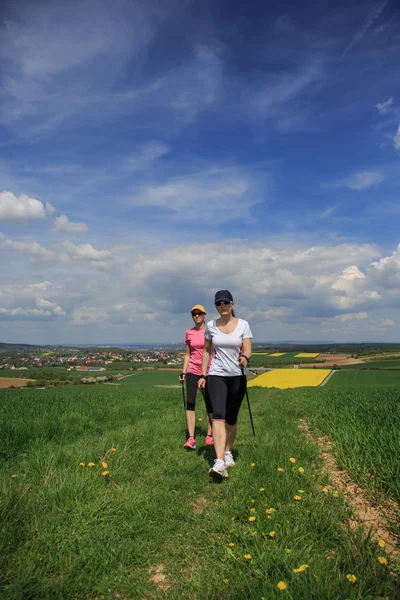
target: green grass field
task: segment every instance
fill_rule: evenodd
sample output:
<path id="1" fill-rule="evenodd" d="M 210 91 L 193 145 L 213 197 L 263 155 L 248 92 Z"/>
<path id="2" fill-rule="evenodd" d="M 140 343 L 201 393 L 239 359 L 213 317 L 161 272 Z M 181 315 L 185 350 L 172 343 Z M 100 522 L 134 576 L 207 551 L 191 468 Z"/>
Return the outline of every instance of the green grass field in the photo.
<path id="1" fill-rule="evenodd" d="M 62 379 L 73 379 L 92 376 L 101 376 L 120 373 L 124 373 L 124 371 L 113 369 L 108 369 L 104 371 L 77 371 L 73 370 L 69 371 L 63 367 L 44 367 L 40 368 L 29 368 L 25 370 L 12 370 L 0 369 L 0 377 L 13 378 L 25 378 L 41 380 Z"/>
<path id="2" fill-rule="evenodd" d="M 156 386 L 180 385 L 179 378 L 180 370 L 168 371 L 159 370 L 157 371 L 138 371 L 125 377 L 117 383 L 124 387 L 145 388 L 153 388 Z"/>
<path id="3" fill-rule="evenodd" d="M 261 367 L 261 366 L 277 368 L 282 367 L 286 367 L 291 364 L 311 363 L 319 360 L 318 359 L 306 358 L 296 358 L 296 355 L 299 354 L 299 350 L 294 352 L 289 352 L 285 353 L 281 356 L 269 356 L 262 354 L 253 354 L 251 358 L 251 367 Z"/>
<path id="4" fill-rule="evenodd" d="M 345 389 L 352 388 L 357 389 L 361 386 L 393 388 L 400 390 L 400 371 L 389 371 L 381 370 L 371 371 L 349 370 L 337 370 L 327 382 L 325 387 L 330 388 L 341 388 Z"/>
<path id="5" fill-rule="evenodd" d="M 400 421 L 399 382 L 397 389 L 381 386 L 352 388 L 343 386 L 337 389 L 328 389 L 328 385 L 317 390 L 306 389 L 292 390 L 287 397 L 303 410 L 308 420 L 316 430 L 329 436 L 336 443 L 336 453 L 342 468 L 346 468 L 354 479 L 370 490 L 378 499 L 383 492 L 400 504 L 400 431 L 398 425 Z M 398 521 L 396 534 L 400 536 L 400 521 Z M 334 377 L 342 374 L 337 372 Z"/>
<path id="6" fill-rule="evenodd" d="M 241 410 L 235 456 L 237 461 L 229 479 L 220 485 L 210 483 L 207 472 L 214 456 L 213 449 L 205 446 L 205 410 L 199 397 L 197 451 L 184 453 L 184 418 L 181 389 L 147 389 L 126 385 L 22 390 L 0 390 L 1 473 L 0 596 L 6 600 L 123 598 L 214 599 L 354 599 L 397 598 L 400 591 L 390 570 L 376 561 L 381 549 L 360 531 L 350 530 L 347 524 L 350 511 L 342 497 L 321 492 L 327 481 L 321 474 L 321 462 L 317 448 L 300 433 L 297 419 L 309 415 L 314 426 L 336 435 L 341 423 L 340 444 L 349 422 L 348 446 L 365 407 L 361 432 L 372 441 L 383 429 L 391 440 L 396 428 L 390 426 L 398 411 L 394 392 L 379 393 L 369 399 L 370 389 L 359 394 L 325 389 L 280 391 L 249 389 L 257 437 L 253 438 L 245 404 Z M 390 457 L 399 464 L 396 449 L 385 441 L 370 454 L 372 464 L 388 465 Z M 365 461 L 363 450 L 355 443 L 350 462 Z M 386 489 L 391 476 L 387 471 L 383 481 L 375 484 Z M 371 427 L 371 411 L 380 428 Z M 345 577 L 351 574 L 358 578 L 353 584 Z M 281 591 L 277 583 L 284 582 L 288 589 Z M 293 572 L 302 565 L 307 565 L 301 573 Z M 153 578 L 158 568 L 158 583 Z"/>

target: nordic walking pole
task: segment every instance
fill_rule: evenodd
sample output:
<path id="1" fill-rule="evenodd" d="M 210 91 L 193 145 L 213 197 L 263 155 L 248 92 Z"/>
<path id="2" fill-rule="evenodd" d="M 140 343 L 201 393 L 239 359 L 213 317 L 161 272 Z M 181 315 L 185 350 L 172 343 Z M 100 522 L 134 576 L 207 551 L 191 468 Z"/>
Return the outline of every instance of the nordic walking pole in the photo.
<path id="1" fill-rule="evenodd" d="M 247 386 L 247 379 L 243 368 L 241 369 L 243 377 L 245 378 L 246 384 L 246 396 L 249 413 L 251 424 L 254 438 L 255 436 L 255 432 L 252 415 L 249 399 L 248 395 Z"/>
<path id="2" fill-rule="evenodd" d="M 208 412 L 206 400 L 205 395 L 205 390 L 204 388 L 200 388 L 202 394 L 205 402 L 205 405 L 207 416 L 212 427 L 212 420 L 209 412 Z"/>

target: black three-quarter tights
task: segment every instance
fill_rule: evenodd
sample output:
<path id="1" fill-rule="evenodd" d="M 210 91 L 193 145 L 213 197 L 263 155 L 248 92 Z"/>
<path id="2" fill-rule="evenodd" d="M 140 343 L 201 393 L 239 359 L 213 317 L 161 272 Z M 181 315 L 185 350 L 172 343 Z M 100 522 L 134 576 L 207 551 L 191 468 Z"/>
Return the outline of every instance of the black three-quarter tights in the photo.
<path id="1" fill-rule="evenodd" d="M 213 420 L 225 421 L 228 425 L 232 425 L 236 424 L 240 407 L 246 391 L 246 376 L 231 376 L 231 377 L 215 375 L 209 375 L 207 379 L 207 384 L 208 392 L 213 410 Z"/>
<path id="2" fill-rule="evenodd" d="M 198 388 L 198 382 L 201 376 L 191 373 L 187 373 L 185 378 L 187 394 L 186 410 L 195 411 L 196 395 Z M 206 383 L 204 398 L 207 412 L 210 414 L 212 413 L 212 408 L 209 397 L 207 384 Z"/>

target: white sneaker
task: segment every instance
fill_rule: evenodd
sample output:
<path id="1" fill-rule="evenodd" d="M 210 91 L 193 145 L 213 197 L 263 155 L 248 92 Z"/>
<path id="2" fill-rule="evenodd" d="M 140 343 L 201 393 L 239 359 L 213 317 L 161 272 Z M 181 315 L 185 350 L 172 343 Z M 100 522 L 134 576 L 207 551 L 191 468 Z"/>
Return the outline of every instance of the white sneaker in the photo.
<path id="1" fill-rule="evenodd" d="M 232 452 L 228 451 L 227 450 L 224 454 L 224 459 L 226 467 L 231 467 L 236 465 L 235 461 L 233 457 Z"/>
<path id="2" fill-rule="evenodd" d="M 228 478 L 228 471 L 227 471 L 225 463 L 220 459 L 215 459 L 213 467 L 209 470 L 209 474 L 211 478 L 218 479 L 218 480 Z"/>

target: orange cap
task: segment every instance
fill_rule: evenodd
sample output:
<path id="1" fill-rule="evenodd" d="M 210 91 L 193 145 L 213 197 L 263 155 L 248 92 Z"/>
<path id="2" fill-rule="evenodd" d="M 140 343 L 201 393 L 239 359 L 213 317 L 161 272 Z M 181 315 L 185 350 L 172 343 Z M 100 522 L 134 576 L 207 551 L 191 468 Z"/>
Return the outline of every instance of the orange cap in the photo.
<path id="1" fill-rule="evenodd" d="M 191 312 L 195 311 L 193 310 L 198 310 L 206 314 L 206 310 L 203 305 L 197 304 L 196 305 L 192 307 Z"/>

